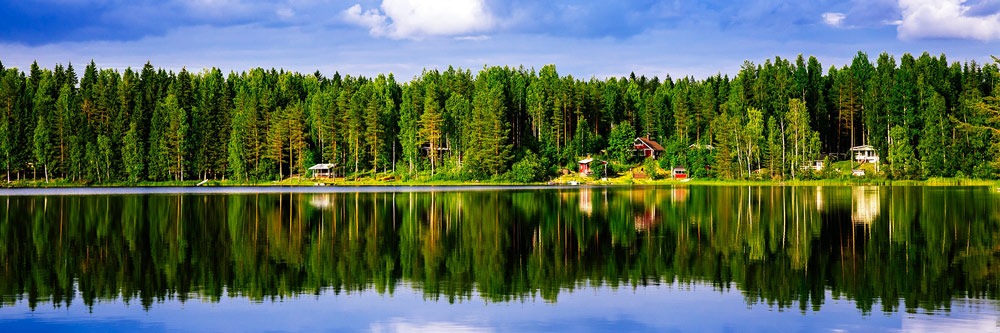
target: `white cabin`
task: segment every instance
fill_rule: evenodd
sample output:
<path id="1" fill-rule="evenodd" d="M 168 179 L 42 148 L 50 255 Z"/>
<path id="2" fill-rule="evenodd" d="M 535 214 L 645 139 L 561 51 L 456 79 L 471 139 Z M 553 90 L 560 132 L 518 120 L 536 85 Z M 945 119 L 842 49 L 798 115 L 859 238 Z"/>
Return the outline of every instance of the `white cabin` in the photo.
<path id="1" fill-rule="evenodd" d="M 854 156 L 854 160 L 858 163 L 864 164 L 865 163 L 879 163 L 879 157 L 877 152 L 873 146 L 869 145 L 863 145 L 861 146 L 852 147 L 850 150 Z"/>

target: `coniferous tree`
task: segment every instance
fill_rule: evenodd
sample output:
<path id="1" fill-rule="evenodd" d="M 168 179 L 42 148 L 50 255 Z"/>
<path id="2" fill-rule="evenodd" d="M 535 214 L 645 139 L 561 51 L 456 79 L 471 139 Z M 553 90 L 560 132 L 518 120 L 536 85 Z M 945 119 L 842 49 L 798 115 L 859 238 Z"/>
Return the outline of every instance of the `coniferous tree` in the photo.
<path id="1" fill-rule="evenodd" d="M 424 111 L 420 118 L 420 138 L 428 143 L 428 158 L 430 159 L 431 171 L 432 175 L 435 172 L 436 162 L 439 156 L 440 140 L 443 135 L 441 129 L 443 121 L 437 100 L 437 93 L 431 85 L 427 89 L 424 106 Z"/>
<path id="2" fill-rule="evenodd" d="M 141 150 L 141 145 L 139 140 L 138 125 L 137 123 L 133 122 L 124 137 L 124 146 L 122 150 L 124 164 L 130 182 L 139 182 L 142 178 L 142 171 L 144 168 L 143 154 Z"/>

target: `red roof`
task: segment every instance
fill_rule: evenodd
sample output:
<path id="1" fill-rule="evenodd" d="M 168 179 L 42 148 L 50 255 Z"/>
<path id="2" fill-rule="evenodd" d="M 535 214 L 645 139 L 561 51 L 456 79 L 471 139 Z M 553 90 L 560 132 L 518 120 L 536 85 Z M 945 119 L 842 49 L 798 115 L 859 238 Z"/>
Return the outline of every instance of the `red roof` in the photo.
<path id="1" fill-rule="evenodd" d="M 640 137 L 636 139 L 636 140 L 640 141 L 647 146 L 656 151 L 663 151 L 665 150 L 661 145 L 654 141 L 644 138 Z"/>

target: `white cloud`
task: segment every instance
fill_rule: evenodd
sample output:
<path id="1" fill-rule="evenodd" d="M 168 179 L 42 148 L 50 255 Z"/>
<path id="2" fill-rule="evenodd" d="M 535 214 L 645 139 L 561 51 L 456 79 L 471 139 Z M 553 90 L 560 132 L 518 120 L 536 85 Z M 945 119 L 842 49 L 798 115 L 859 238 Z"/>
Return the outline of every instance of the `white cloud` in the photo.
<path id="1" fill-rule="evenodd" d="M 902 19 L 897 28 L 897 34 L 900 39 L 909 40 L 928 38 L 943 38 L 974 39 L 986 41 L 1000 39 L 1000 13 L 995 12 L 988 15 L 975 16 L 970 14 L 971 7 L 966 4 L 967 0 L 900 0 L 899 5 L 902 10 Z"/>
<path id="2" fill-rule="evenodd" d="M 458 36 L 454 37 L 455 40 L 470 41 L 483 41 L 488 40 L 491 38 L 489 36 L 483 35 L 474 35 L 470 36 Z"/>
<path id="3" fill-rule="evenodd" d="M 284 20 L 287 20 L 293 17 L 295 14 L 294 10 L 293 10 L 289 8 L 281 8 L 275 11 L 275 12 L 278 17 Z"/>
<path id="4" fill-rule="evenodd" d="M 835 27 L 841 27 L 846 16 L 844 13 L 831 12 L 827 12 L 822 14 L 822 18 L 824 22 L 828 25 Z"/>
<path id="5" fill-rule="evenodd" d="M 360 4 L 356 4 L 342 12 L 344 19 L 348 22 L 369 28 L 370 34 L 374 36 L 383 36 L 397 39 L 410 38 L 417 39 L 425 36 L 442 35 L 461 35 L 485 31 L 493 27 L 494 19 L 483 0 L 383 0 L 379 9 L 373 9 L 363 10 Z"/>

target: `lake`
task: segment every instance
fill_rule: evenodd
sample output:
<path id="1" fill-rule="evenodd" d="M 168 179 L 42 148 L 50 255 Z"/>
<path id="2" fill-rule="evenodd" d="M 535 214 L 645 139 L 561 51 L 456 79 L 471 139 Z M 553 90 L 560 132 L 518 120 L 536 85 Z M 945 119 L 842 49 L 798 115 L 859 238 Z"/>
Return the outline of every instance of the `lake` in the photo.
<path id="1" fill-rule="evenodd" d="M 662 186 L 658 187 L 398 187 L 51 189 L 1 190 L 0 200 L 0 331 L 76 330 L 81 331 L 220 331 L 319 330 L 374 331 L 694 331 L 939 330 L 998 331 L 1000 320 L 1000 193 L 989 187 Z"/>

